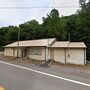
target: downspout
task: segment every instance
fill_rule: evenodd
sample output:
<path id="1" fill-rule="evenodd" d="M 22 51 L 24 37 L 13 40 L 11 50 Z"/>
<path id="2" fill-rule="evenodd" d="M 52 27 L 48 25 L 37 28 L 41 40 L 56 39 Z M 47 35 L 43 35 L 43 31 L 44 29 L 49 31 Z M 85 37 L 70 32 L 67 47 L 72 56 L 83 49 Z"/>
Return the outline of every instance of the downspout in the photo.
<path id="1" fill-rule="evenodd" d="M 86 49 L 84 49 L 84 66 L 86 63 Z"/>
<path id="2" fill-rule="evenodd" d="M 46 62 L 49 58 L 49 38 L 47 41 L 46 53 Z"/>
<path id="3" fill-rule="evenodd" d="M 49 38 L 48 41 L 48 58 L 47 61 L 49 58 Z"/>
<path id="4" fill-rule="evenodd" d="M 18 31 L 18 37 L 17 48 L 17 58 L 19 58 L 19 46 L 20 34 L 20 28 Z"/>
<path id="5" fill-rule="evenodd" d="M 66 61 L 65 61 L 67 64 L 67 58 L 69 58 L 69 54 L 70 56 L 69 51 L 70 39 L 70 33 L 69 35 L 69 39 L 68 37 L 69 42 L 67 48 L 67 52 L 68 50 L 67 54 L 68 54 L 66 58 Z"/>
<path id="6" fill-rule="evenodd" d="M 14 56 L 14 48 L 13 50 L 13 58 Z"/>
<path id="7" fill-rule="evenodd" d="M 29 48 L 27 48 L 27 58 L 29 58 Z"/>
<path id="8" fill-rule="evenodd" d="M 13 58 L 14 56 L 14 48 L 13 50 Z"/>
<path id="9" fill-rule="evenodd" d="M 65 65 L 66 63 L 66 47 L 65 49 Z"/>
<path id="10" fill-rule="evenodd" d="M 46 57 L 46 46 L 45 49 L 45 62 L 47 58 Z"/>
<path id="11" fill-rule="evenodd" d="M 30 46 L 29 51 L 29 60 L 30 58 L 31 50 L 30 52 L 31 48 Z"/>

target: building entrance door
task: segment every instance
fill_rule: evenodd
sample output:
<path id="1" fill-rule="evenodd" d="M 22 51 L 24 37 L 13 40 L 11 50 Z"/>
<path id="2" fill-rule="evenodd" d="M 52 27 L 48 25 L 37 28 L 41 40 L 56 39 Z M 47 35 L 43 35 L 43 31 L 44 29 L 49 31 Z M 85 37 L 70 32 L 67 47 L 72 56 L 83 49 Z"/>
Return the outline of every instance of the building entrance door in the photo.
<path id="1" fill-rule="evenodd" d="M 22 51 L 22 57 L 27 57 L 27 51 L 28 49 L 27 48 L 23 48 Z"/>

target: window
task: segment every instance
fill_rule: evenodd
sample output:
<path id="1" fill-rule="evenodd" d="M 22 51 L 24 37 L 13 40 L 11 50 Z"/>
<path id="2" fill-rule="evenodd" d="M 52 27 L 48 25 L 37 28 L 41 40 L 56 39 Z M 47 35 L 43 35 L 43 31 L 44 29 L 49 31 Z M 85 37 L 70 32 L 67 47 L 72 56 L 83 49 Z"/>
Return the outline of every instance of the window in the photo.
<path id="1" fill-rule="evenodd" d="M 34 47 L 30 49 L 30 54 L 33 55 L 41 55 L 42 53 L 42 48 L 38 47 Z"/>

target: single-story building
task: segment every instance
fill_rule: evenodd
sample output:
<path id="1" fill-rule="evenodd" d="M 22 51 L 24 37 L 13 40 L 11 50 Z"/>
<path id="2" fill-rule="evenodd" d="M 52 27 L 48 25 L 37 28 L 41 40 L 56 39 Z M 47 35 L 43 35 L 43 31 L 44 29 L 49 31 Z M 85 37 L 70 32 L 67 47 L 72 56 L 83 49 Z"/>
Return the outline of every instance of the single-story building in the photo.
<path id="1" fill-rule="evenodd" d="M 45 60 L 52 59 L 57 62 L 63 63 L 78 64 L 82 65 L 86 64 L 86 45 L 82 42 L 75 42 L 63 41 L 57 42 L 55 38 L 49 38 L 51 39 L 47 39 L 31 40 L 23 41 L 15 42 L 5 46 L 4 53 L 5 56 L 10 56 L 17 57 L 17 56 L 21 57 L 25 57 L 37 60 Z"/>

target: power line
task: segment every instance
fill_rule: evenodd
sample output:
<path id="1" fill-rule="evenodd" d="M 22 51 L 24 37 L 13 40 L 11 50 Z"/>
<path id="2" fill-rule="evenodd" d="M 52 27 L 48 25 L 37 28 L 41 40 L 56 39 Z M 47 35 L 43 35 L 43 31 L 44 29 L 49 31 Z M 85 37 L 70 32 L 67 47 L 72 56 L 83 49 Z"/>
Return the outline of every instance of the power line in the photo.
<path id="1" fill-rule="evenodd" d="M 25 9 L 38 8 L 79 8 L 79 6 L 57 6 L 53 7 L 53 6 L 50 7 L 46 6 L 37 6 L 33 7 L 0 7 L 0 9 Z"/>

